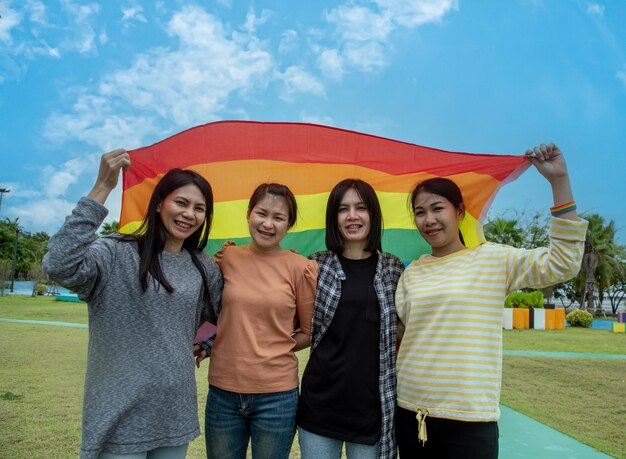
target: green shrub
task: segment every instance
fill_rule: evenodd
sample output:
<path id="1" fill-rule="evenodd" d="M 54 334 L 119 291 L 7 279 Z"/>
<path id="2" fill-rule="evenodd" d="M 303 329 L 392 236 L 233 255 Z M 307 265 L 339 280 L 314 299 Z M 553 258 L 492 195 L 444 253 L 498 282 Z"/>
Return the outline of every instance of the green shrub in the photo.
<path id="1" fill-rule="evenodd" d="M 37 295 L 43 295 L 48 291 L 48 287 L 47 285 L 43 283 L 39 283 L 38 285 L 37 283 L 36 289 Z"/>
<path id="2" fill-rule="evenodd" d="M 578 309 L 571 312 L 566 315 L 566 321 L 572 326 L 586 327 L 590 327 L 593 321 L 593 316 L 589 312 L 579 309 Z"/>
<path id="3" fill-rule="evenodd" d="M 543 293 L 540 291 L 525 292 L 517 291 L 519 292 L 514 292 L 507 296 L 504 306 L 507 308 L 543 308 L 544 298 Z"/>

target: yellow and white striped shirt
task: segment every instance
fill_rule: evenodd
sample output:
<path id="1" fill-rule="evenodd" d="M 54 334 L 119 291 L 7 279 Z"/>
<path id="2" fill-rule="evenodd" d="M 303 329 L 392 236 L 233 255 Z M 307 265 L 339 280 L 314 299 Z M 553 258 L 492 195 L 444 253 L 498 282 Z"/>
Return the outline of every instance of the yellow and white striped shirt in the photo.
<path id="1" fill-rule="evenodd" d="M 439 258 L 426 257 L 412 262 L 402 274 L 396 293 L 396 306 L 399 318 L 398 336 L 402 338 L 397 360 L 398 384 L 398 405 L 409 410 L 427 412 L 428 416 L 468 421 L 498 421 L 502 366 L 502 339 L 503 303 L 507 294 L 522 288 L 541 288 L 571 279 L 579 272 L 583 253 L 587 222 L 581 219 L 572 221 L 552 217 L 550 232 L 551 247 L 528 250 L 491 243 L 486 243 Z"/>

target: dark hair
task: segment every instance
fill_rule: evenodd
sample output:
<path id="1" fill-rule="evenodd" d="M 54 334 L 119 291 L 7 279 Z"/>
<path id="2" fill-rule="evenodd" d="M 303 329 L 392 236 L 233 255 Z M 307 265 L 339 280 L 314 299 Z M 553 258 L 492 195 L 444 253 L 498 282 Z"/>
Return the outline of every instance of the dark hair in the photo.
<path id="1" fill-rule="evenodd" d="M 358 196 L 362 200 L 366 207 L 370 217 L 370 229 L 365 250 L 371 252 L 382 251 L 382 241 L 383 222 L 382 213 L 378 198 L 372 186 L 360 179 L 345 179 L 337 184 L 332 190 L 329 196 L 326 209 L 326 235 L 325 239 L 327 249 L 340 255 L 343 251 L 344 245 L 344 240 L 339 227 L 338 220 L 339 207 L 346 192 L 350 189 L 354 189 Z"/>
<path id="2" fill-rule="evenodd" d="M 284 199 L 288 209 L 288 229 L 294 225 L 297 219 L 297 203 L 295 197 L 289 188 L 285 185 L 274 183 L 266 183 L 258 186 L 254 191 L 249 201 L 247 215 L 249 216 L 254 207 L 268 194 L 280 197 Z"/>
<path id="3" fill-rule="evenodd" d="M 159 283 L 171 294 L 174 290 L 164 274 L 161 266 L 159 254 L 164 250 L 166 239 L 166 232 L 158 212 L 157 208 L 169 194 L 180 188 L 191 184 L 197 186 L 201 192 L 206 202 L 206 208 L 204 224 L 199 227 L 196 231 L 183 241 L 183 248 L 188 251 L 194 264 L 199 271 L 203 279 L 205 299 L 208 299 L 209 292 L 207 275 L 203 266 L 197 256 L 197 252 L 202 252 L 207 245 L 213 213 L 213 196 L 210 184 L 200 175 L 190 170 L 175 168 L 166 173 L 156 185 L 149 202 L 145 217 L 139 228 L 132 234 L 123 238 L 124 241 L 136 241 L 140 258 L 139 278 L 143 291 L 147 291 L 148 283 L 148 272 L 152 277 L 157 289 Z"/>
<path id="4" fill-rule="evenodd" d="M 456 183 L 448 178 L 440 177 L 435 177 L 423 181 L 417 184 L 411 193 L 409 206 L 412 215 L 414 215 L 415 209 L 414 207 L 416 198 L 422 191 L 440 196 L 446 199 L 457 209 L 464 204 L 462 193 L 460 189 Z M 465 246 L 464 238 L 459 228 L 459 235 L 461 243 Z"/>

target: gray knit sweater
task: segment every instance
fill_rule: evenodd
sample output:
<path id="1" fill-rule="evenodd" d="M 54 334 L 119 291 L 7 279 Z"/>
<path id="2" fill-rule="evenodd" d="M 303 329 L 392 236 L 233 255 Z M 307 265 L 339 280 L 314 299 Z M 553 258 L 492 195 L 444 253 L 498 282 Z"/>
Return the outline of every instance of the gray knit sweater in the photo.
<path id="1" fill-rule="evenodd" d="M 107 213 L 106 208 L 94 200 L 82 198 L 57 234 L 51 238 L 43 266 L 52 279 L 75 292 L 88 303 L 89 327 L 88 359 L 84 395 L 81 459 L 96 458 L 102 450 L 123 454 L 150 450 L 162 446 L 174 446 L 188 443 L 200 434 L 197 410 L 197 398 L 192 350 L 194 335 L 202 316 L 215 317 L 218 311 L 221 297 L 222 279 L 217 265 L 207 254 L 199 254 L 209 279 L 211 305 L 203 303 L 202 278 L 187 252 L 161 254 L 162 270 L 175 291 L 170 294 L 162 286 L 156 290 L 149 276 L 147 292 L 143 292 L 138 279 L 139 257 L 135 243 L 120 242 L 118 237 L 96 238 L 96 231 Z"/>

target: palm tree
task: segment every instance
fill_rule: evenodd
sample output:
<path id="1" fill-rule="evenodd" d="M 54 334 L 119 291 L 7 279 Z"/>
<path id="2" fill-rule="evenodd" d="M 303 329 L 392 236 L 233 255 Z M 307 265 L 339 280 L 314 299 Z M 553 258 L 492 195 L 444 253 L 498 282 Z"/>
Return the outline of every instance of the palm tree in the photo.
<path id="1" fill-rule="evenodd" d="M 597 309 L 601 309 L 602 300 L 616 269 L 621 269 L 619 257 L 620 248 L 615 243 L 615 224 L 613 220 L 606 224 L 604 218 L 597 214 L 591 214 L 584 217 L 589 221 L 585 244 L 583 258 L 580 272 L 575 281 L 576 287 L 582 290 L 584 285 L 584 293 L 583 300 L 587 309 L 592 309 L 594 305 L 594 295 L 597 291 L 598 298 Z"/>
<path id="2" fill-rule="evenodd" d="M 12 221 L 6 218 L 7 225 L 11 231 L 14 231 L 15 235 L 13 243 L 12 270 L 11 283 L 10 292 L 13 293 L 14 289 L 14 284 L 16 273 L 17 250 L 18 248 L 18 240 L 21 229 L 21 227 L 19 224 L 19 217 Z"/>
<path id="3" fill-rule="evenodd" d="M 105 236 L 109 234 L 116 233 L 119 231 L 119 222 L 116 220 L 111 221 L 113 222 L 107 223 L 103 223 L 101 229 L 99 233 L 101 236 Z"/>
<path id="4" fill-rule="evenodd" d="M 485 223 L 484 230 L 485 237 L 488 241 L 518 247 L 523 246 L 525 234 L 524 229 L 518 226 L 518 220 L 514 219 L 506 219 L 502 217 L 498 217 Z"/>

